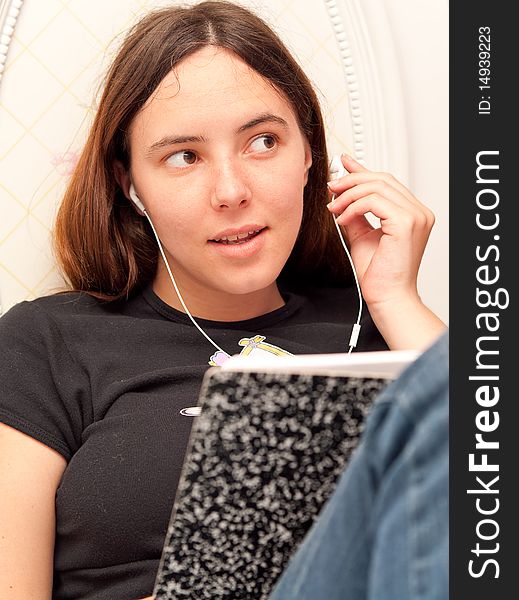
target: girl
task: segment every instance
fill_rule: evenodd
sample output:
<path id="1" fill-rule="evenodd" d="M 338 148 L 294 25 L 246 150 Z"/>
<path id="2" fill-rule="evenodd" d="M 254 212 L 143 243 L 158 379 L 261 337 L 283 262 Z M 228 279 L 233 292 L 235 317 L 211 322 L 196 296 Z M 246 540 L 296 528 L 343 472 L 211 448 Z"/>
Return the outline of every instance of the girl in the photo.
<path id="1" fill-rule="evenodd" d="M 427 347 L 445 326 L 420 300 L 416 287 L 418 268 L 433 221 L 432 213 L 389 174 L 371 172 L 346 155 L 341 159 L 349 174 L 328 185 L 336 198 L 331 206 L 327 184 L 327 158 L 323 123 L 315 93 L 303 72 L 270 28 L 247 10 L 226 2 L 204 2 L 189 8 L 172 7 L 149 14 L 130 31 L 111 67 L 92 128 L 64 198 L 55 227 L 56 254 L 71 290 L 15 306 L 0 322 L 3 353 L 0 359 L 0 477 L 6 486 L 0 497 L 0 597 L 134 599 L 151 594 L 203 372 L 212 364 L 220 364 L 228 355 L 253 349 L 277 353 L 344 352 L 358 309 L 355 287 L 345 282 L 349 267 L 334 227 L 332 212 L 345 229 L 366 305 L 358 347 L 359 351 Z M 373 229 L 364 216 L 369 211 L 381 219 L 381 228 Z"/>

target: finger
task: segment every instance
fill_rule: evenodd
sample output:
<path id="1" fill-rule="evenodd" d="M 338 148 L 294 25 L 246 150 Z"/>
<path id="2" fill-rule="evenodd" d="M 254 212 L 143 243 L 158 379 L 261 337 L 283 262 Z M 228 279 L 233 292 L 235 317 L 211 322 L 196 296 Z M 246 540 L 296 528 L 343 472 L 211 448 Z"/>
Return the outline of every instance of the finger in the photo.
<path id="1" fill-rule="evenodd" d="M 342 165 L 345 169 L 346 174 L 342 176 L 332 180 L 327 183 L 328 187 L 332 190 L 336 187 L 340 189 L 347 176 L 352 173 L 363 172 L 370 172 L 365 167 L 346 154 L 342 154 L 340 157 Z"/>
<path id="2" fill-rule="evenodd" d="M 350 244 L 354 242 L 358 238 L 369 233 L 376 228 L 372 226 L 364 215 L 358 215 L 350 220 L 347 224 L 340 227 L 346 232 L 346 237 Z"/>
<path id="3" fill-rule="evenodd" d="M 375 179 L 368 176 L 371 174 L 364 174 L 349 175 L 345 177 L 345 185 L 340 185 L 343 190 L 341 194 L 336 196 L 334 200 L 327 206 L 331 211 L 335 213 L 345 209 L 351 202 L 371 193 L 377 193 L 382 196 L 386 196 L 397 204 L 409 210 L 416 215 L 417 219 L 424 220 L 427 225 L 431 227 L 434 223 L 434 215 L 426 206 L 421 203 L 401 184 L 397 187 L 392 184 L 397 180 Z M 372 173 L 372 175 L 381 175 L 378 173 Z M 408 192 L 404 194 L 402 188 Z M 354 183 L 353 178 L 358 182 Z"/>
<path id="4" fill-rule="evenodd" d="M 341 155 L 341 160 L 343 165 L 349 173 L 353 173 L 370 172 L 369 170 L 351 156 L 345 153 Z"/>
<path id="5" fill-rule="evenodd" d="M 405 197 L 393 188 L 384 182 L 380 181 L 374 181 L 363 184 L 360 184 L 348 190 L 342 194 L 332 203 L 328 205 L 329 210 L 335 214 L 339 214 L 345 211 L 350 204 L 363 198 L 374 194 L 388 199 L 408 212 L 412 215 L 418 225 L 425 227 L 429 225 L 426 214 L 419 207 L 412 203 Z"/>
<path id="6" fill-rule="evenodd" d="M 342 192 L 358 184 L 377 180 L 382 181 L 402 194 L 410 203 L 418 208 L 422 213 L 429 228 L 432 228 L 435 221 L 434 214 L 411 193 L 409 189 L 400 182 L 390 173 L 370 171 L 348 154 L 342 154 L 341 159 L 343 165 L 349 172 L 349 174 L 328 184 L 332 193 L 337 193 Z"/>
<path id="7" fill-rule="evenodd" d="M 410 191 L 390 174 L 388 173 L 368 171 L 367 171 L 353 173 L 353 172 L 335 180 L 328 182 L 328 186 L 332 193 L 335 192 L 342 192 L 355 186 L 363 183 L 367 183 L 371 181 L 380 181 L 384 182 L 406 196 L 410 200 L 418 201 Z"/>
<path id="8" fill-rule="evenodd" d="M 337 213 L 342 212 L 351 203 L 364 197 L 374 193 L 392 200 L 397 204 L 403 207 L 408 207 L 410 210 L 417 211 L 417 207 L 398 191 L 383 181 L 377 180 L 359 184 L 353 187 L 348 189 L 335 198 L 328 206 L 332 213 Z"/>
<path id="9" fill-rule="evenodd" d="M 346 170 L 346 174 L 342 176 L 332 180 L 327 183 L 328 187 L 333 191 L 337 188 L 337 189 L 341 189 L 346 177 L 349 177 L 349 174 L 354 173 L 359 173 L 364 172 L 369 173 L 369 170 L 353 159 L 353 158 L 346 154 L 342 154 L 340 158 L 341 158 L 341 162 Z"/>
<path id="10" fill-rule="evenodd" d="M 337 221 L 341 226 L 346 226 L 359 216 L 371 213 L 381 220 L 381 225 L 386 232 L 393 235 L 405 231 L 411 230 L 415 224 L 415 219 L 410 213 L 386 198 L 381 197 L 377 194 L 371 194 L 355 202 L 351 203 L 341 215 L 337 217 Z"/>
<path id="11" fill-rule="evenodd" d="M 418 200 L 407 187 L 394 177 L 391 173 L 371 171 L 362 167 L 363 170 L 351 171 L 350 174 L 328 183 L 329 188 L 333 192 L 341 192 L 354 186 L 363 183 L 374 180 L 380 180 L 385 182 L 404 195 L 408 200 L 424 209 L 424 211 L 430 212 L 429 209 Z"/>

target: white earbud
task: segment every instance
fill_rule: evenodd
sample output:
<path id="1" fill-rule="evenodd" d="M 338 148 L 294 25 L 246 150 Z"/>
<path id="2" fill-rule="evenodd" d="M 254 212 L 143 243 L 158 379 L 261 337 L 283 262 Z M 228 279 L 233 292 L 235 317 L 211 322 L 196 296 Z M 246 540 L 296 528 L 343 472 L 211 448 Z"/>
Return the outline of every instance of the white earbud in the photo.
<path id="1" fill-rule="evenodd" d="M 134 187 L 133 183 L 130 184 L 129 193 L 130 197 L 135 206 L 144 213 L 146 212 L 146 208 L 145 207 L 137 195 Z"/>
<path id="2" fill-rule="evenodd" d="M 340 178 L 348 173 L 342 163 L 341 159 L 339 155 L 334 155 L 330 163 L 330 178 L 331 180 Z"/>

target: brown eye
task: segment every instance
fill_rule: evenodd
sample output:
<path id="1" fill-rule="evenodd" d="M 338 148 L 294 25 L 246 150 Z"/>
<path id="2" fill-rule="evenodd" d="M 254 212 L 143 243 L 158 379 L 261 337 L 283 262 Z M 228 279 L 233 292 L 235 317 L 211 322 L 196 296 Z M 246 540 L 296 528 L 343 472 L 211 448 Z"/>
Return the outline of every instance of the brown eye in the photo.
<path id="1" fill-rule="evenodd" d="M 187 150 L 183 150 L 173 154 L 167 158 L 167 163 L 175 167 L 181 168 L 189 166 L 196 163 L 197 157 L 195 153 L 191 151 Z"/>
<path id="2" fill-rule="evenodd" d="M 196 155 L 192 152 L 188 151 L 184 151 L 183 153 L 183 157 L 184 161 L 188 164 L 194 164 L 196 161 Z"/>
<path id="3" fill-rule="evenodd" d="M 257 152 L 265 152 L 270 150 L 275 147 L 277 142 L 276 138 L 272 135 L 265 134 L 259 137 L 252 141 L 251 146 L 252 151 Z"/>

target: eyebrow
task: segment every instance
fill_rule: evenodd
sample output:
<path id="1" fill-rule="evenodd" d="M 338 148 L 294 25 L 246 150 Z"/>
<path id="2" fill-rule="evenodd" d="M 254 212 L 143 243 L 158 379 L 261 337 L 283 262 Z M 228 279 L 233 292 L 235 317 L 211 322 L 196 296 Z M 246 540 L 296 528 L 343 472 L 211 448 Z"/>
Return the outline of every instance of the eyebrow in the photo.
<path id="1" fill-rule="evenodd" d="M 162 148 L 174 145 L 189 143 L 198 143 L 207 142 L 207 138 L 202 136 L 182 135 L 180 136 L 168 135 L 153 143 L 146 151 L 146 155 L 150 156 L 158 150 Z M 235 133 L 241 133 L 258 125 L 266 123 L 277 123 L 287 130 L 289 127 L 287 121 L 281 117 L 270 113 L 263 113 L 248 121 L 237 129 Z"/>
<path id="2" fill-rule="evenodd" d="M 180 144 L 202 142 L 208 141 L 202 136 L 176 136 L 168 135 L 155 142 L 147 149 L 146 154 L 148 157 L 154 154 L 158 150 L 162 148 L 167 147 L 174 145 Z"/>
<path id="3" fill-rule="evenodd" d="M 275 123 L 279 124 L 286 129 L 290 128 L 289 127 L 287 121 L 281 117 L 270 113 L 263 113 L 247 122 L 243 125 L 238 128 L 237 133 L 240 133 L 261 124 L 266 123 Z"/>

